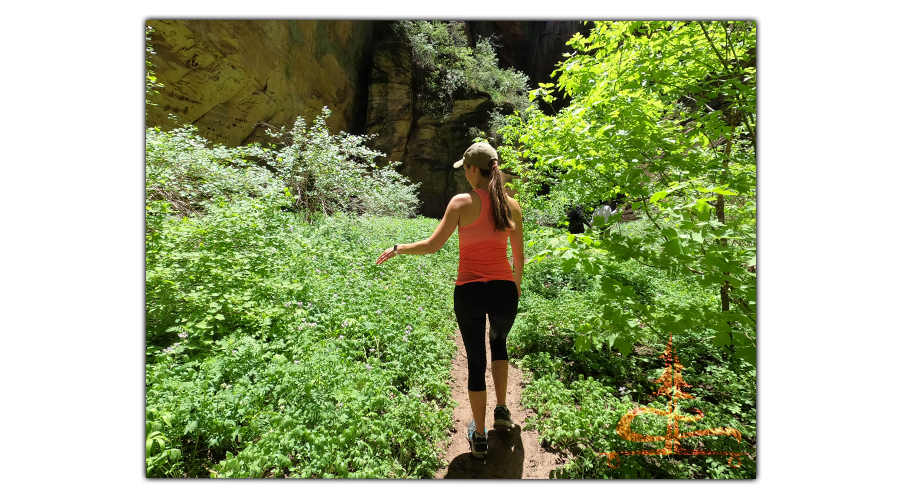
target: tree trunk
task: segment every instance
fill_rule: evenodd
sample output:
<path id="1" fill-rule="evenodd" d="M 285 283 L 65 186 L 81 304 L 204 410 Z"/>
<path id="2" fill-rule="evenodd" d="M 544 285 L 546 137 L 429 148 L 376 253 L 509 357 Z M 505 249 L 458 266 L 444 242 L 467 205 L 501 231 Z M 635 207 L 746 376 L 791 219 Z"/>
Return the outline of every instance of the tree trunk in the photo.
<path id="1" fill-rule="evenodd" d="M 727 140 L 724 154 L 723 167 L 727 179 L 728 173 L 728 167 L 732 143 L 732 139 L 736 126 L 736 113 L 733 111 L 730 115 L 729 125 L 731 126 L 731 133 Z M 720 289 L 721 310 L 725 312 L 730 311 L 730 302 L 728 292 L 729 283 L 726 279 Z M 725 202 L 724 195 L 718 193 L 717 197 L 716 210 L 717 221 L 721 224 L 725 225 Z M 731 328 L 731 322 L 728 322 L 729 326 L 729 335 L 731 343 L 731 349 L 734 350 L 734 340 L 733 331 Z M 719 240 L 719 244 L 724 245 L 729 244 L 725 238 Z M 729 276 L 726 271 L 725 276 Z"/>

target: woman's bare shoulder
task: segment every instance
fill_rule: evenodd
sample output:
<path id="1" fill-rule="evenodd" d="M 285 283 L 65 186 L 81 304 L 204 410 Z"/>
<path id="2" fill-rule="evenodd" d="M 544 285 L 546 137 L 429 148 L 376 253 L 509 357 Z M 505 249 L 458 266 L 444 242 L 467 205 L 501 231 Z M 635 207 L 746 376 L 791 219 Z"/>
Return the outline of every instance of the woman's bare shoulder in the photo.
<path id="1" fill-rule="evenodd" d="M 450 203 L 457 206 L 461 207 L 467 205 L 473 204 L 474 192 L 470 192 L 462 193 L 456 195 L 451 199 Z"/>
<path id="2" fill-rule="evenodd" d="M 521 214 L 521 208 L 517 201 L 514 198 L 507 196 L 507 201 L 511 208 Z"/>

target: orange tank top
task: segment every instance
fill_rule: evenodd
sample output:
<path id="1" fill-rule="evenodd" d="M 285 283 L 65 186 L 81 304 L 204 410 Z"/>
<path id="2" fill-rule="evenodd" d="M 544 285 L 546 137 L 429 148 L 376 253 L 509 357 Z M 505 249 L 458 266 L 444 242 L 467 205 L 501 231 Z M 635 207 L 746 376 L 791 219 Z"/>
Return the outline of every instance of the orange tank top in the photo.
<path id="1" fill-rule="evenodd" d="M 481 199 L 481 211 L 479 217 L 473 222 L 458 229 L 459 235 L 459 251 L 460 255 L 457 280 L 455 284 L 460 285 L 471 282 L 479 282 L 497 280 L 505 280 L 514 281 L 514 276 L 509 262 L 507 258 L 507 245 L 511 231 L 507 230 L 500 232 L 495 231 L 495 227 L 492 215 L 490 195 L 486 191 L 479 189 L 474 189 Z"/>

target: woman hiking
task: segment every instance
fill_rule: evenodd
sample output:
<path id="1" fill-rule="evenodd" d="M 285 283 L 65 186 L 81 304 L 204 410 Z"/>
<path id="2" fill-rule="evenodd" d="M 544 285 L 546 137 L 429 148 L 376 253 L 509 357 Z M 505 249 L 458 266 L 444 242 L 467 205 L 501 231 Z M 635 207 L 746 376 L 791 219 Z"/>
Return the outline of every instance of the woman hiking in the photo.
<path id="1" fill-rule="evenodd" d="M 490 321 L 489 339 L 491 355 L 491 368 L 497 400 L 493 423 L 494 428 L 510 428 L 514 426 L 506 402 L 508 367 L 506 340 L 515 320 L 521 288 L 524 253 L 522 213 L 519 204 L 505 193 L 496 151 L 488 143 L 478 142 L 469 147 L 461 160 L 454 164 L 454 168 L 463 168 L 472 191 L 454 196 L 449 203 L 444 216 L 429 239 L 407 244 L 396 244 L 382 253 L 375 263 L 380 264 L 399 254 L 422 255 L 438 252 L 458 227 L 460 259 L 454 293 L 454 309 L 468 359 L 468 393 L 474 419 L 468 426 L 467 435 L 473 455 L 480 459 L 488 453 L 485 420 L 487 395 L 485 382 L 486 360 L 484 337 L 486 314 Z M 507 241 L 512 247 L 514 273 L 507 259 Z"/>

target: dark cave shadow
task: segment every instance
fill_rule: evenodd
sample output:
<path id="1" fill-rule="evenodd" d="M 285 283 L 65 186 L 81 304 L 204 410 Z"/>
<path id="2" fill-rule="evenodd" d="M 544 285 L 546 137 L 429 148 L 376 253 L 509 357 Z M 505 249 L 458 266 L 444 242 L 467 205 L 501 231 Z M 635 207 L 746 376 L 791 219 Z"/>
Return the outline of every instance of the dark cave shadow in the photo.
<path id="1" fill-rule="evenodd" d="M 521 426 L 517 425 L 513 429 L 507 430 L 489 429 L 487 433 L 488 441 L 488 454 L 482 459 L 475 458 L 471 452 L 464 453 L 453 459 L 444 478 L 449 479 L 522 479 L 524 463 L 524 451 L 521 436 Z"/>

